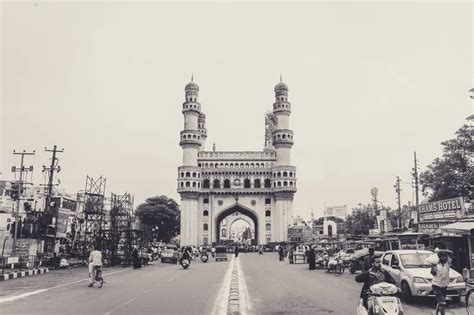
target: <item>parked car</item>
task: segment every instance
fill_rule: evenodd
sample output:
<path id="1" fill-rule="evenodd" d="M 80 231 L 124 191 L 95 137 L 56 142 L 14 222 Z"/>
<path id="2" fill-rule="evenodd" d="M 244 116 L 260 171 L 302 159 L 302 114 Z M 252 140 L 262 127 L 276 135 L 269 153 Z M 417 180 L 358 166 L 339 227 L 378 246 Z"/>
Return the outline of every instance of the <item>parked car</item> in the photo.
<path id="1" fill-rule="evenodd" d="M 400 288 L 403 296 L 408 300 L 415 296 L 426 296 L 435 297 L 432 290 L 431 283 L 433 277 L 430 272 L 432 265 L 426 261 L 434 253 L 426 250 L 394 250 L 385 252 L 382 257 L 382 268 L 391 274 L 398 288 Z M 450 281 L 447 291 L 447 296 L 451 298 L 458 299 L 466 293 L 466 287 L 463 276 L 451 268 L 449 273 Z"/>
<path id="2" fill-rule="evenodd" d="M 176 264 L 178 261 L 178 253 L 176 250 L 172 249 L 166 249 L 162 251 L 161 256 L 161 262 L 163 263 L 167 262 L 174 263 Z"/>

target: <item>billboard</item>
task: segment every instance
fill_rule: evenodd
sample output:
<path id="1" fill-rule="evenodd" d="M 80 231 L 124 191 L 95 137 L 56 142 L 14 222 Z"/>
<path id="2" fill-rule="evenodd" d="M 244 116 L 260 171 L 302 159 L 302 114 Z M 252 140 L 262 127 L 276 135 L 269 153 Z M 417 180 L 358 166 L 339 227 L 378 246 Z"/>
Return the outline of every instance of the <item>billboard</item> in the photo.
<path id="1" fill-rule="evenodd" d="M 325 208 L 324 213 L 325 216 L 332 216 L 341 218 L 345 218 L 347 215 L 347 205 L 344 205 L 340 206 L 330 206 Z"/>
<path id="2" fill-rule="evenodd" d="M 69 219 L 71 213 L 70 209 L 60 208 L 58 210 L 58 215 L 56 227 L 57 227 L 57 237 L 66 237 L 67 228 Z"/>
<path id="3" fill-rule="evenodd" d="M 442 220 L 451 220 L 460 219 L 464 217 L 465 210 L 462 196 L 457 198 L 454 198 L 421 204 L 417 207 L 418 213 L 419 223 Z"/>

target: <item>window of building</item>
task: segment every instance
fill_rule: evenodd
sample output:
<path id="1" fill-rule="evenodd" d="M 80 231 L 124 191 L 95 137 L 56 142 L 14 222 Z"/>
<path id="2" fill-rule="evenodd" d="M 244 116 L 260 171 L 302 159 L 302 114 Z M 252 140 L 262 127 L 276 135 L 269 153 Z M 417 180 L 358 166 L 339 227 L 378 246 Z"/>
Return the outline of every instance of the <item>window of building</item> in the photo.
<path id="1" fill-rule="evenodd" d="M 208 231 L 208 224 L 206 223 L 203 224 L 203 229 L 204 231 Z"/>
<path id="2" fill-rule="evenodd" d="M 186 187 L 190 187 L 190 182 L 186 182 Z"/>
<path id="3" fill-rule="evenodd" d="M 250 179 L 248 179 L 248 178 L 244 180 L 244 188 L 251 188 L 251 184 Z"/>
<path id="4" fill-rule="evenodd" d="M 266 217 L 270 217 L 271 215 L 271 211 L 270 210 L 266 210 L 265 215 Z"/>
<path id="5" fill-rule="evenodd" d="M 208 210 L 204 210 L 203 212 L 203 216 L 208 216 L 209 214 Z"/>
<path id="6" fill-rule="evenodd" d="M 210 188 L 210 180 L 208 179 L 204 179 L 203 184 L 203 188 Z"/>
<path id="7" fill-rule="evenodd" d="M 190 175 L 191 177 L 190 172 L 186 172 L 186 177 L 190 177 Z"/>
<path id="8" fill-rule="evenodd" d="M 267 205 L 271 204 L 271 198 L 267 198 L 269 197 L 265 198 L 265 204 Z"/>
<path id="9" fill-rule="evenodd" d="M 220 188 L 220 181 L 217 179 L 215 179 L 213 183 L 213 188 Z"/>
<path id="10" fill-rule="evenodd" d="M 260 179 L 255 179 L 254 184 L 254 188 L 261 188 L 261 183 Z"/>
<path id="11" fill-rule="evenodd" d="M 230 180 L 229 179 L 225 179 L 224 182 L 224 188 L 230 188 Z"/>
<path id="12" fill-rule="evenodd" d="M 271 183 L 270 178 L 269 180 L 268 178 L 264 180 L 264 184 L 265 188 L 271 188 Z"/>
<path id="13" fill-rule="evenodd" d="M 204 204 L 209 204 L 209 198 L 204 198 L 203 201 Z"/>
<path id="14" fill-rule="evenodd" d="M 272 224 L 268 223 L 266 225 L 266 231 L 270 231 L 271 229 L 271 225 Z"/>

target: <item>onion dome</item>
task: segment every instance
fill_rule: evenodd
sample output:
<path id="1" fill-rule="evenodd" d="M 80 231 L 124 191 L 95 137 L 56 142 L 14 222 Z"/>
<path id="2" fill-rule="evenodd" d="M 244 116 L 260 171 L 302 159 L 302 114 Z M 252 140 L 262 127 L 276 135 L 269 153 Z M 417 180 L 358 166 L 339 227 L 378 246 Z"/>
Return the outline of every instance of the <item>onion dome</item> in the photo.
<path id="1" fill-rule="evenodd" d="M 274 90 L 275 92 L 280 91 L 288 91 L 288 87 L 284 82 L 280 81 L 275 87 Z"/>
<path id="2" fill-rule="evenodd" d="M 185 91 L 199 91 L 199 86 L 194 82 L 192 81 L 185 86 Z"/>

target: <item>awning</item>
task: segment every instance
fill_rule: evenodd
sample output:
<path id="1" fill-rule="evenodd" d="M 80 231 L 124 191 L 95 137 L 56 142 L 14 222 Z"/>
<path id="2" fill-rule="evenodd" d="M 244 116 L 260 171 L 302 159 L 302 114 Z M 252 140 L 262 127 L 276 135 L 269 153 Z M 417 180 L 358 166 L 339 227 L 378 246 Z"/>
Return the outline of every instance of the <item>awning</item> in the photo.
<path id="1" fill-rule="evenodd" d="M 457 222 L 440 227 L 440 229 L 449 232 L 454 232 L 467 234 L 471 233 L 469 232 L 474 229 L 474 221 L 459 221 L 461 222 Z"/>

